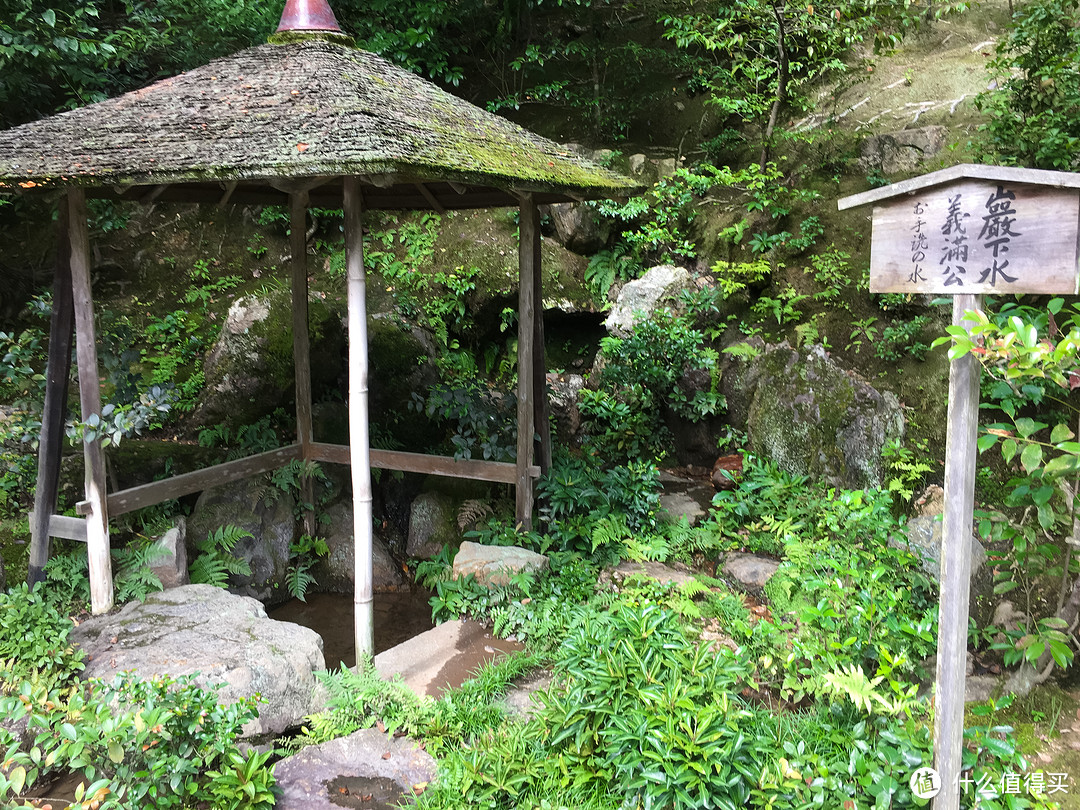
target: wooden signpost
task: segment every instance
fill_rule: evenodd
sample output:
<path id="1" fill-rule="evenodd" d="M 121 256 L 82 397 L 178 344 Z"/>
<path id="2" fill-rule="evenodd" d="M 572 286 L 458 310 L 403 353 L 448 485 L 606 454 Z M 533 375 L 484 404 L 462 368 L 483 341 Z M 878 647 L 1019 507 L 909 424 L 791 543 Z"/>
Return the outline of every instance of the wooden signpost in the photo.
<path id="1" fill-rule="evenodd" d="M 1080 174 L 977 165 L 962 165 L 838 200 L 840 211 L 874 202 L 869 289 L 873 292 L 953 295 L 953 325 L 964 325 L 964 313 L 982 308 L 983 294 L 1076 294 L 1080 271 Z M 941 561 L 934 748 L 938 792 L 933 800 L 934 810 L 955 810 L 960 804 L 966 655 L 969 603 L 970 553 L 973 519 L 980 366 L 971 354 L 953 360 L 950 367 L 943 530 Z"/>

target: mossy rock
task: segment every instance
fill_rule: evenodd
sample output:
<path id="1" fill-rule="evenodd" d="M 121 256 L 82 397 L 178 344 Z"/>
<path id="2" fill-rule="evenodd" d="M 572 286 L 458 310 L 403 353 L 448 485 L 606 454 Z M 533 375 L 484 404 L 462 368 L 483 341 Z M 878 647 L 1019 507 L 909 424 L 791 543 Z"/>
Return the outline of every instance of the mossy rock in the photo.
<path id="1" fill-rule="evenodd" d="M 806 474 L 832 485 L 855 489 L 881 486 L 883 478 L 881 452 L 886 443 L 903 435 L 904 426 L 901 406 L 893 393 L 878 391 L 851 371 L 843 369 L 818 346 L 802 353 L 785 344 L 762 347 L 759 354 L 748 361 L 731 361 L 722 378 L 732 424 L 747 431 L 751 453 L 772 461 L 791 474 Z"/>

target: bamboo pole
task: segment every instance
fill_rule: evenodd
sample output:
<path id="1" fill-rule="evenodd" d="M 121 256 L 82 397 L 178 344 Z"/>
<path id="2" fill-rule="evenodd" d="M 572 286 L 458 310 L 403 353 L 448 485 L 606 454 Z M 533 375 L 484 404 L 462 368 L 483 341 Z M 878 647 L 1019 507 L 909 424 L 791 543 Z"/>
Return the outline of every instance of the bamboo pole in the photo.
<path id="1" fill-rule="evenodd" d="M 72 286 L 75 322 L 78 372 L 82 418 L 85 422 L 90 416 L 101 412 L 100 379 L 96 345 L 90 275 L 89 242 L 85 195 L 84 190 L 76 188 L 68 191 Z M 86 518 L 89 571 L 92 611 L 95 615 L 108 612 L 113 606 L 113 591 L 106 498 L 105 460 L 101 442 L 97 440 L 83 443 L 85 468 L 85 494 L 91 508 Z"/>
<path id="2" fill-rule="evenodd" d="M 53 296 L 46 378 L 45 396 L 38 450 L 38 464 L 33 517 L 31 524 L 31 543 L 27 579 L 28 586 L 32 587 L 45 579 L 44 568 L 50 553 L 50 517 L 56 508 L 67 396 L 71 370 L 71 356 L 74 322 L 68 204 L 66 200 L 59 206 L 57 225 L 57 251 L 54 274 Z"/>
<path id="3" fill-rule="evenodd" d="M 364 666 L 363 661 L 374 654 L 372 548 L 373 544 L 372 491 L 370 465 L 368 412 L 368 353 L 365 276 L 362 223 L 362 200 L 359 178 L 347 176 L 344 180 L 344 205 L 347 281 L 348 329 L 350 456 L 354 514 L 354 602 L 355 650 L 358 669 Z"/>
<path id="4" fill-rule="evenodd" d="M 308 278 L 306 240 L 306 227 L 308 200 L 308 192 L 290 193 L 290 207 L 291 289 L 297 444 L 301 446 L 302 457 L 306 459 L 313 439 L 308 300 Z M 300 490 L 302 502 L 313 506 L 304 510 L 304 530 L 307 535 L 315 534 L 314 493 L 313 481 L 306 477 L 301 480 Z"/>
<path id="5" fill-rule="evenodd" d="M 536 302 L 535 295 L 537 258 L 540 235 L 538 210 L 531 194 L 521 195 L 519 226 L 519 298 L 517 399 L 516 520 L 520 530 L 531 530 L 534 495 L 532 480 L 528 473 L 534 450 L 534 386 L 535 360 L 534 354 Z"/>
<path id="6" fill-rule="evenodd" d="M 933 800 L 934 810 L 953 810 L 960 806 L 960 780 L 962 760 L 971 549 L 977 445 L 980 364 L 974 355 L 969 354 L 951 361 L 947 419 L 947 439 L 944 496 L 943 541 L 941 559 L 935 710 L 935 766 L 940 778 L 940 791 Z M 962 294 L 953 297 L 953 325 L 964 325 L 964 312 L 982 308 L 982 295 Z"/>

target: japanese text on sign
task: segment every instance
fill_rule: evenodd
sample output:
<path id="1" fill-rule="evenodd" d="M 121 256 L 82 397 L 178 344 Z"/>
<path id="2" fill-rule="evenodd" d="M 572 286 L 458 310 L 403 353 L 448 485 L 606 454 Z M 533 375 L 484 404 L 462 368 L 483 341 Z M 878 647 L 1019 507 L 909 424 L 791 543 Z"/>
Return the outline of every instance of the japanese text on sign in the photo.
<path id="1" fill-rule="evenodd" d="M 925 189 L 907 197 L 894 200 L 875 208 L 871 266 L 871 291 L 923 293 L 1012 293 L 1035 292 L 1074 293 L 1077 285 L 1079 194 L 1071 191 L 989 181 L 966 180 L 937 188 Z"/>

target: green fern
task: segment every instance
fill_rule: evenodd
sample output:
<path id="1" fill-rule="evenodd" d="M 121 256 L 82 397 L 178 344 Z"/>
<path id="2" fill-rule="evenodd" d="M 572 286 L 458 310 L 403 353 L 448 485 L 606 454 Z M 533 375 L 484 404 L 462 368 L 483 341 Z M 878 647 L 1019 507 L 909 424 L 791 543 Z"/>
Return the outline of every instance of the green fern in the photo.
<path id="1" fill-rule="evenodd" d="M 286 575 L 286 585 L 289 592 L 293 597 L 302 601 L 306 602 L 306 592 L 316 581 L 315 577 L 309 573 L 308 569 L 313 563 L 313 561 L 308 561 L 303 563 L 299 563 L 289 568 Z"/>
<path id="2" fill-rule="evenodd" d="M 227 587 L 229 575 L 250 576 L 252 572 L 247 561 L 231 554 L 240 539 L 252 537 L 251 533 L 240 527 L 229 524 L 209 533 L 206 539 L 195 543 L 198 554 L 189 566 L 189 577 L 192 583 L 213 585 L 217 587 Z"/>

